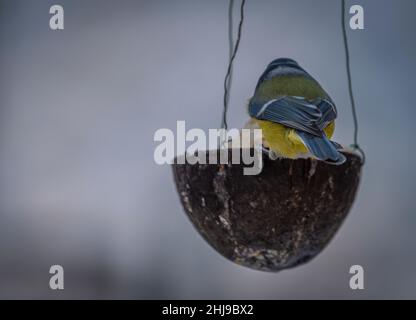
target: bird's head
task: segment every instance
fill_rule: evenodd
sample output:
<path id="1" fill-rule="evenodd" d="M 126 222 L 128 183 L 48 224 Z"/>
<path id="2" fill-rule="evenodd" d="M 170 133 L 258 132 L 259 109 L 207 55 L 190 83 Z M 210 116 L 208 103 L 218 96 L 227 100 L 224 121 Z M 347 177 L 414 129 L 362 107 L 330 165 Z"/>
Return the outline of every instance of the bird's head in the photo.
<path id="1" fill-rule="evenodd" d="M 308 75 L 304 69 L 300 67 L 298 63 L 294 60 L 289 58 L 279 58 L 274 60 L 268 65 L 266 69 L 261 76 L 258 82 L 256 87 L 256 91 L 261 83 L 274 77 L 277 76 L 296 74 L 304 75 L 306 76 Z"/>

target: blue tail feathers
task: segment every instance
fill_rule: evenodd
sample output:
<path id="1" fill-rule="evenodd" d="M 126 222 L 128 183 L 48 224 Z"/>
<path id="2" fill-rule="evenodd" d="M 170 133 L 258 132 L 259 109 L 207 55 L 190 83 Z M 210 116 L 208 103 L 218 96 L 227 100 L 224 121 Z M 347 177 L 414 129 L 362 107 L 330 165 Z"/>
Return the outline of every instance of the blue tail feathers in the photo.
<path id="1" fill-rule="evenodd" d="M 346 161 L 346 157 L 341 153 L 337 150 L 341 146 L 332 142 L 324 135 L 323 137 L 318 137 L 308 133 L 298 130 L 297 129 L 297 133 L 311 154 L 313 154 L 317 159 L 334 164 L 338 165 L 342 164 Z"/>

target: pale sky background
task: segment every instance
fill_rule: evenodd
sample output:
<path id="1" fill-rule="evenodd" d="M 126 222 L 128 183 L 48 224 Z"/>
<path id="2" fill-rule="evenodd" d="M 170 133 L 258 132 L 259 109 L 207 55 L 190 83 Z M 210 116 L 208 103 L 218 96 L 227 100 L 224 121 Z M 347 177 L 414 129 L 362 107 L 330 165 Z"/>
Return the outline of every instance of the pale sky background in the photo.
<path id="1" fill-rule="evenodd" d="M 186 120 L 189 127 L 214 128 L 220 124 L 223 80 L 227 61 L 227 1 L 178 0 L 172 1 L 82 0 L 36 1 L 0 0 L 0 298 L 151 298 L 226 299 L 341 298 L 416 298 L 416 227 L 414 122 L 416 111 L 413 95 L 416 48 L 414 33 L 416 2 L 409 0 L 364 0 L 346 3 L 363 5 L 365 12 L 365 31 L 349 31 L 353 80 L 360 123 L 360 141 L 368 156 L 356 202 L 342 228 L 324 252 L 304 266 L 274 274 L 258 272 L 235 265 L 217 254 L 195 231 L 182 210 L 169 167 L 155 165 L 153 134 L 159 128 L 175 128 L 176 120 Z M 248 0 L 242 43 L 236 60 L 229 117 L 230 127 L 241 127 L 246 120 L 245 105 L 266 65 L 276 57 L 291 56 L 320 81 L 336 102 L 340 113 L 335 139 L 346 145 L 352 143 L 352 119 L 349 105 L 340 20 L 340 1 L 328 0 Z M 49 266 L 60 263 L 65 268 L 65 289 L 62 293 L 49 290 Z M 65 31 L 54 32 L 49 29 L 49 6 L 60 3 L 65 8 Z M 349 266 L 360 263 L 365 269 L 365 291 L 349 290 Z"/>

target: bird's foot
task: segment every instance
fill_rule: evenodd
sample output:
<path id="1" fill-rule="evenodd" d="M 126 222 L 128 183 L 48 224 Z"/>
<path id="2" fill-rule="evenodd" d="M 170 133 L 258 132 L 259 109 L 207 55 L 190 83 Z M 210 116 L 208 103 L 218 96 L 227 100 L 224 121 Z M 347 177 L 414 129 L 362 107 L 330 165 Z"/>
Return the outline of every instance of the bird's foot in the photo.
<path id="1" fill-rule="evenodd" d="M 273 160 L 273 161 L 278 159 L 280 158 L 278 154 L 272 150 L 267 148 L 263 146 L 262 149 L 263 153 L 267 156 L 269 157 L 269 159 Z"/>

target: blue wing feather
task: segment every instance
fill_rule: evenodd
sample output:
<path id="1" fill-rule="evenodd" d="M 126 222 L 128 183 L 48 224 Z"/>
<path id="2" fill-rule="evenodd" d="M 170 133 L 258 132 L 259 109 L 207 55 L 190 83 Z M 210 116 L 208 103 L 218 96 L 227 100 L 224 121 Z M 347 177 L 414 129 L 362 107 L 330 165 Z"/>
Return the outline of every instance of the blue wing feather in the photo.
<path id="1" fill-rule="evenodd" d="M 316 104 L 322 115 L 320 119 L 318 120 L 317 124 L 322 131 L 330 122 L 334 121 L 337 117 L 337 111 L 333 102 L 327 99 L 319 99 Z"/>
<path id="2" fill-rule="evenodd" d="M 265 120 L 285 125 L 292 128 L 301 130 L 317 136 L 323 136 L 322 128 L 319 125 L 322 118 L 322 113 L 317 106 L 309 102 L 305 99 L 301 97 L 284 96 L 261 104 L 252 101 L 249 106 L 249 112 L 250 116 L 259 120 Z"/>

